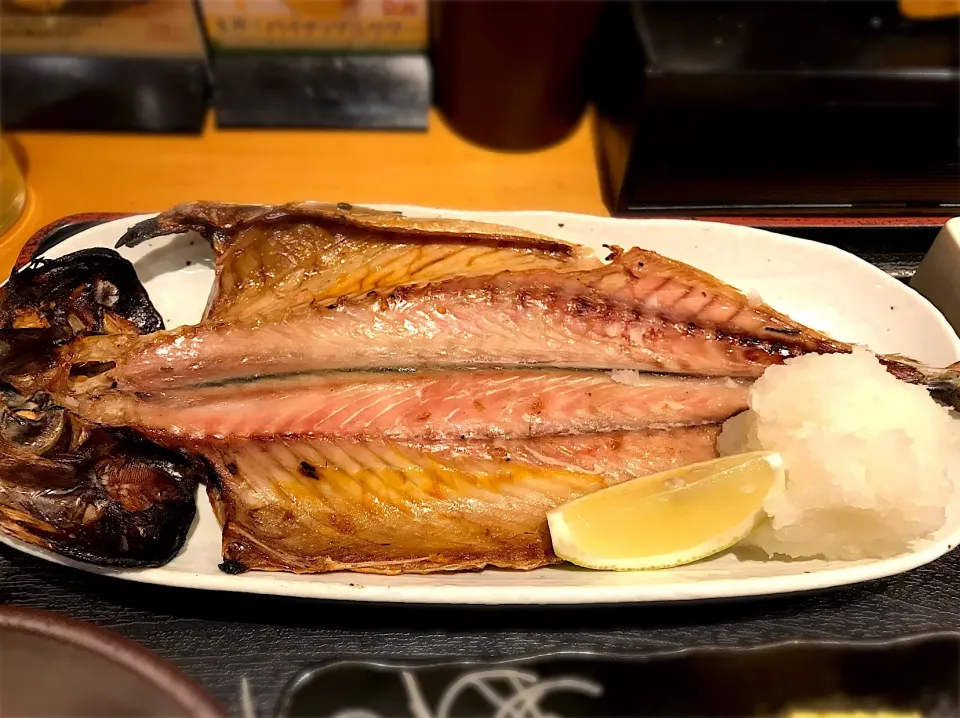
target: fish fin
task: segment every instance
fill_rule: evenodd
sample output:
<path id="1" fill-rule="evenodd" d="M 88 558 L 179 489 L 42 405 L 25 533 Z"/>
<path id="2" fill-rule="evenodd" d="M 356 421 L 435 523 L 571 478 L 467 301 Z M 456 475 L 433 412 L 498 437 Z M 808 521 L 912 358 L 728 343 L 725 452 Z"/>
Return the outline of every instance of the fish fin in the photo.
<path id="1" fill-rule="evenodd" d="M 152 238 L 173 232 L 160 224 L 159 217 L 154 217 L 135 224 L 128 229 L 114 245 L 117 249 L 125 247 L 135 247 Z M 187 227 L 182 230 L 186 231 Z"/>
<path id="2" fill-rule="evenodd" d="M 117 247 L 132 247 L 157 236 L 195 231 L 211 242 L 215 251 L 220 254 L 229 244 L 228 237 L 238 230 L 258 224 L 296 223 L 327 226 L 340 232 L 345 227 L 357 230 L 375 231 L 399 237 L 441 241 L 452 238 L 460 240 L 511 244 L 553 253 L 562 256 L 576 256 L 579 248 L 567 242 L 518 228 L 473 221 L 448 218 L 426 218 L 408 217 L 399 212 L 379 210 L 342 203 L 294 202 L 281 205 L 249 205 L 199 201 L 180 204 L 154 217 L 140 222 L 129 228 L 117 243 Z"/>

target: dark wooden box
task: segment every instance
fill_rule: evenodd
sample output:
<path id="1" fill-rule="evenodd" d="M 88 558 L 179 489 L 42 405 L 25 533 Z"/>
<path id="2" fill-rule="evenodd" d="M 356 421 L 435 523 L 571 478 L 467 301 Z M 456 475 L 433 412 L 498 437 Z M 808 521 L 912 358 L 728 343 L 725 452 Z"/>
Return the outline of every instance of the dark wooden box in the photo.
<path id="1" fill-rule="evenodd" d="M 209 85 L 205 44 L 192 3 L 163 0 L 88 0 L 70 2 L 57 10 L 34 13 L 7 0 L 2 1 L 3 22 L 0 31 L 0 120 L 6 129 L 159 132 L 199 133 L 203 127 Z"/>
<path id="2" fill-rule="evenodd" d="M 656 2 L 611 3 L 599 35 L 593 75 L 598 115 L 597 137 L 605 192 L 611 210 L 617 215 L 722 214 L 759 215 L 898 215 L 948 214 L 960 207 L 960 26 L 955 18 L 914 22 L 901 16 L 895 2 Z"/>

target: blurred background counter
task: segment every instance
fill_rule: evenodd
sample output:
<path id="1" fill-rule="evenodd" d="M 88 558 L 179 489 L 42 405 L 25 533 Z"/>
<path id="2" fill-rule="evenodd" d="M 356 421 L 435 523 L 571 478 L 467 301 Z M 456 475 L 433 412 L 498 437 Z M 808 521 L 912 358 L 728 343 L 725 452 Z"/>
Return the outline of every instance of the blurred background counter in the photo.
<path id="1" fill-rule="evenodd" d="M 458 209 L 510 210 L 539 209 L 607 215 L 598 184 L 589 113 L 567 139 L 546 149 L 524 153 L 507 153 L 481 148 L 455 135 L 438 114 L 431 110 L 427 132 L 372 132 L 360 130 L 219 130 L 209 121 L 201 136 L 175 135 L 15 132 L 4 135 L 24 169 L 29 190 L 24 214 L 0 239 L 0 275 L 8 273 L 21 246 L 36 230 L 68 214 L 96 212 L 154 212 L 182 201 L 200 199 L 258 203 L 279 203 L 297 199 L 422 205 Z"/>
<path id="2" fill-rule="evenodd" d="M 467 210 L 553 210 L 622 216 L 721 217 L 756 223 L 757 218 L 941 223 L 960 209 L 960 0 L 885 0 L 761 3 L 744 0 L 509 0 L 0 0 L 0 118 L 4 139 L 0 226 L 0 272 L 7 271 L 20 245 L 40 227 L 73 213 L 157 211 L 188 200 L 272 203 L 302 200 L 411 204 Z M 26 208 L 14 226 L 6 224 L 12 157 L 26 175 Z"/>

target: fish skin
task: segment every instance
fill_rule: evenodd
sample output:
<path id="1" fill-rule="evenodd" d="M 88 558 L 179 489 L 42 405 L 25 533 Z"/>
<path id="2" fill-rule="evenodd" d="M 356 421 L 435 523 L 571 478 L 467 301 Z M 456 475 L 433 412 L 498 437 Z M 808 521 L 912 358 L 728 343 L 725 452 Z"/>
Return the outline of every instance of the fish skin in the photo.
<path id="1" fill-rule="evenodd" d="M 616 259 L 613 267 L 567 273 L 531 271 L 449 280 L 420 287 L 400 287 L 385 295 L 374 294 L 337 303 L 333 308 L 316 303 L 267 320 L 204 324 L 150 336 L 119 362 L 115 376 L 121 388 L 150 392 L 185 384 L 201 376 L 210 382 L 268 373 L 293 373 L 328 369 L 515 366 L 531 365 L 592 369 L 622 369 L 707 376 L 758 377 L 766 367 L 807 352 L 845 351 L 844 346 L 794 323 L 796 334 L 744 334 L 768 314 L 731 289 L 720 302 L 694 308 L 658 276 L 650 283 L 634 250 Z M 704 328 L 696 323 L 700 314 L 708 319 Z M 770 314 L 770 321 L 786 321 Z"/>
<path id="2" fill-rule="evenodd" d="M 230 571 L 255 570 L 319 573 L 343 570 L 387 574 L 469 570 L 491 566 L 524 570 L 555 563 L 546 522 L 546 512 L 583 494 L 626 480 L 715 457 L 718 424 L 618 434 L 596 434 L 485 442 L 416 443 L 327 441 L 323 440 L 208 442 L 196 445 L 222 477 L 219 487 L 210 488 L 212 505 L 223 526 L 223 556 Z"/>
<path id="3" fill-rule="evenodd" d="M 619 482 L 637 478 L 715 457 L 711 452 L 720 430 L 719 423 L 689 426 L 653 427 L 640 431 L 544 436 L 531 440 L 496 439 L 491 441 L 437 442 L 420 444 L 420 450 L 439 460 L 457 462 L 462 470 L 484 472 L 494 462 L 505 462 L 571 471 L 603 476 L 606 482 Z"/>
<path id="4" fill-rule="evenodd" d="M 656 316 L 666 322 L 681 324 L 694 323 L 697 327 L 715 330 L 718 334 L 794 347 L 806 352 L 850 352 L 852 347 L 795 321 L 757 299 L 752 299 L 708 273 L 651 251 L 635 248 L 625 253 L 614 246 L 610 264 L 581 275 L 589 286 L 609 299 L 628 306 L 639 307 L 645 316 Z"/>
<path id="5" fill-rule="evenodd" d="M 720 422 L 747 408 L 750 381 L 646 374 L 636 376 L 636 385 L 621 384 L 605 372 L 524 369 L 503 370 L 394 372 L 335 372 L 161 392 L 143 399 L 126 392 L 108 391 L 83 402 L 75 409 L 88 419 L 111 425 L 131 426 L 148 435 L 170 435 L 188 439 L 297 437 L 399 440 L 516 437 L 637 430 L 659 425 L 684 425 Z"/>
<path id="6" fill-rule="evenodd" d="M 26 328 L 40 329 L 47 328 L 54 332 L 58 341 L 64 341 L 74 336 L 125 332 L 142 334 L 164 329 L 163 320 L 152 304 L 131 263 L 111 249 L 96 247 L 77 251 L 59 258 L 33 260 L 21 270 L 12 273 L 7 283 L 0 287 L 0 328 L 7 330 Z"/>
<path id="7" fill-rule="evenodd" d="M 599 266 L 599 260 L 584 248 L 524 231 L 495 225 L 448 219 L 418 219 L 364 208 L 303 202 L 271 207 L 200 203 L 183 204 L 132 227 L 117 244 L 130 247 L 155 236 L 193 230 L 207 238 L 215 252 L 216 276 L 204 319 L 229 320 L 261 317 L 320 300 L 361 295 L 369 291 L 388 291 L 400 285 L 425 283 L 460 276 L 478 276 L 508 270 L 550 269 L 561 271 Z"/>
<path id="8" fill-rule="evenodd" d="M 561 270 L 584 266 L 569 258 L 523 247 L 497 247 L 449 242 L 389 242 L 363 237 L 336 238 L 320 228 L 312 227 L 295 233 L 280 233 L 275 241 L 261 242 L 262 232 L 255 238 L 244 236 L 218 261 L 223 268 L 217 275 L 213 298 L 208 307 L 206 318 L 220 320 L 257 318 L 313 302 L 361 295 L 371 291 L 388 291 L 398 286 L 443 280 L 458 276 L 479 276 L 506 270 L 518 271 L 542 268 Z M 255 256 L 247 245 L 253 242 L 260 251 Z M 338 272 L 322 271 L 326 266 L 337 266 Z"/>
<path id="9" fill-rule="evenodd" d="M 260 224 L 298 223 L 338 227 L 344 232 L 353 229 L 383 231 L 438 240 L 445 237 L 473 241 L 501 240 L 507 242 L 520 241 L 561 253 L 572 253 L 576 245 L 518 228 L 454 218 L 426 218 L 408 217 L 397 211 L 381 210 L 345 203 L 323 203 L 311 201 L 299 201 L 276 205 L 251 205 L 217 202 L 198 201 L 183 203 L 130 227 L 118 241 L 116 247 L 133 247 L 158 236 L 194 231 L 215 243 L 215 252 L 229 246 L 232 235 L 243 229 Z"/>

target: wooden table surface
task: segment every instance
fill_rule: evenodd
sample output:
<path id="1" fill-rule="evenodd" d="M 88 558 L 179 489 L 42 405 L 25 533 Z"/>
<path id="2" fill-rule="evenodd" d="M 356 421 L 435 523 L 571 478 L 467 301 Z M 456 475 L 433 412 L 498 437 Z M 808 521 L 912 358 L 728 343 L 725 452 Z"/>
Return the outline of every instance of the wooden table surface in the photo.
<path id="1" fill-rule="evenodd" d="M 5 137 L 23 161 L 28 189 L 27 207 L 20 220 L 0 238 L 0 276 L 8 273 L 22 244 L 39 228 L 66 215 L 87 212 L 145 212 L 162 210 L 179 202 L 198 199 L 258 203 L 275 203 L 303 199 L 365 203 L 391 203 L 480 210 L 559 210 L 606 215 L 598 181 L 590 118 L 586 115 L 571 137 L 546 150 L 526 153 L 501 153 L 478 147 L 455 135 L 434 111 L 426 133 L 307 130 L 218 130 L 210 122 L 202 136 L 163 136 L 136 134 L 11 133 Z"/>

